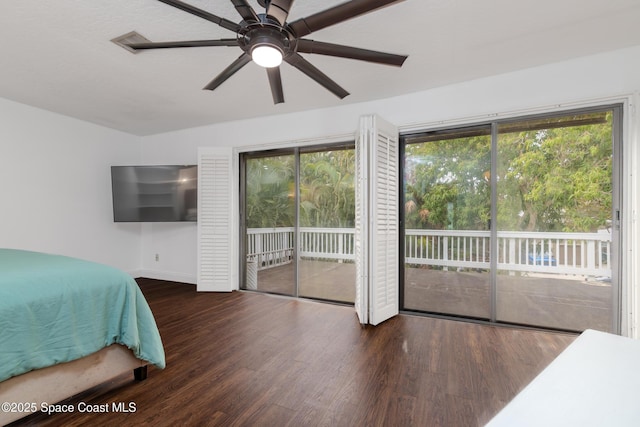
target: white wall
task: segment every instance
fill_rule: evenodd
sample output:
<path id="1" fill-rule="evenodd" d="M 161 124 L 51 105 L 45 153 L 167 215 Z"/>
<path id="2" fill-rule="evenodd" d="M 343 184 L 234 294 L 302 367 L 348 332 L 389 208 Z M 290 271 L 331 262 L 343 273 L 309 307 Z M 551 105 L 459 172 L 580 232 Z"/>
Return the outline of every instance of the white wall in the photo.
<path id="1" fill-rule="evenodd" d="M 140 142 L 138 137 L 115 131 L 6 100 L 0 98 L 0 247 L 5 247 L 48 252 L 78 257 L 111 265 L 133 273 L 141 268 L 141 225 L 132 224 L 114 224 L 112 215 L 110 165 L 138 163 L 140 159 Z"/>
<path id="2" fill-rule="evenodd" d="M 624 202 L 626 218 L 626 229 L 631 236 L 630 242 L 640 241 L 640 233 L 632 220 L 637 210 L 638 200 L 635 189 L 639 188 L 635 171 L 640 162 L 635 148 L 640 141 L 640 116 L 634 106 L 640 87 L 640 46 L 519 71 L 384 100 L 300 113 L 226 123 L 151 136 L 142 138 L 142 159 L 150 163 L 197 163 L 197 147 L 220 146 L 232 146 L 241 151 L 258 146 L 281 146 L 294 141 L 320 141 L 354 134 L 360 115 L 376 113 L 397 124 L 404 131 L 479 121 L 500 117 L 573 108 L 580 106 L 626 101 L 629 108 L 625 111 L 625 138 L 627 146 L 625 178 L 627 190 Z M 194 283 L 196 279 L 197 237 L 195 228 L 180 225 L 148 226 L 143 229 L 143 268 L 148 271 Z M 628 309 L 624 322 L 638 323 L 629 319 L 640 307 L 640 292 L 632 285 L 626 302 Z M 625 280 L 636 280 L 635 265 L 640 264 L 640 259 L 635 255 L 639 247 L 627 247 L 626 262 L 630 267 Z M 155 253 L 161 254 L 160 263 L 152 260 Z"/>

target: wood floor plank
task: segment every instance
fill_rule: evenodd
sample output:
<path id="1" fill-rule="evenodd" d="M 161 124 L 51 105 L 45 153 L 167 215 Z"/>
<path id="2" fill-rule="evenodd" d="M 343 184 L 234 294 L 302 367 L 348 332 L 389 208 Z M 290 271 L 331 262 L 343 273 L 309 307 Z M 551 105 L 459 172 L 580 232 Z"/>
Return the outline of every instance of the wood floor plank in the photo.
<path id="1" fill-rule="evenodd" d="M 165 346 L 168 367 L 164 370 L 150 368 L 147 380 L 137 383 L 128 377 L 122 377 L 72 398 L 69 403 L 87 402 L 91 403 L 134 402 L 137 409 L 132 413 L 35 415 L 20 421 L 15 425 L 60 426 L 92 425 L 217 426 L 350 426 L 354 425 L 389 426 L 482 426 L 565 348 L 575 339 L 575 335 L 481 325 L 416 316 L 399 315 L 375 327 L 361 327 L 352 307 L 297 300 L 248 292 L 216 293 L 197 293 L 194 286 L 150 279 L 139 279 L 139 284 L 153 311 Z"/>

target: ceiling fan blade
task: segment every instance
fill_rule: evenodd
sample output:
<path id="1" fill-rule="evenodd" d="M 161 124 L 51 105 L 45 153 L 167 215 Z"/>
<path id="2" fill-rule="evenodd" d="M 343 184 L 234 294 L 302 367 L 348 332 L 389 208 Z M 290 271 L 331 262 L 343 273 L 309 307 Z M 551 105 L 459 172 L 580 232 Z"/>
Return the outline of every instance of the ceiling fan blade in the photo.
<path id="1" fill-rule="evenodd" d="M 294 0 L 272 0 L 268 3 L 268 7 L 266 11 L 266 15 L 278 21 L 280 25 L 284 25 L 287 19 L 290 10 Z"/>
<path id="2" fill-rule="evenodd" d="M 318 54 L 346 58 L 360 60 L 364 61 L 396 66 L 402 66 L 407 57 L 404 55 L 399 55 L 364 49 L 322 42 L 306 39 L 299 39 L 297 46 L 297 51 L 303 53 Z"/>
<path id="3" fill-rule="evenodd" d="M 215 23 L 224 28 L 232 31 L 236 32 L 241 28 L 238 24 L 210 13 L 201 9 L 195 7 L 189 4 L 182 2 L 178 0 L 157 0 L 189 13 L 202 18 L 211 22 Z"/>
<path id="4" fill-rule="evenodd" d="M 397 3 L 404 0 L 352 0 L 315 14 L 308 17 L 299 19 L 288 25 L 297 37 L 302 37 L 321 29 L 347 20 L 393 3 Z"/>
<path id="5" fill-rule="evenodd" d="M 335 82 L 310 63 L 297 53 L 295 53 L 285 57 L 285 61 L 301 71 L 341 99 L 349 95 L 349 93 Z"/>
<path id="6" fill-rule="evenodd" d="M 225 46 L 238 46 L 237 39 L 202 40 L 180 41 L 158 42 L 129 43 L 125 45 L 135 50 L 154 49 L 174 48 L 191 47 Z"/>
<path id="7" fill-rule="evenodd" d="M 245 21 L 249 23 L 252 22 L 258 22 L 260 20 L 254 10 L 249 4 L 246 0 L 231 0 L 231 1 L 240 15 L 243 19 Z"/>
<path id="8" fill-rule="evenodd" d="M 274 67 L 270 68 L 266 68 L 273 98 L 274 104 L 284 103 L 284 99 L 281 75 L 279 67 Z"/>
<path id="9" fill-rule="evenodd" d="M 224 82 L 248 63 L 251 62 L 251 57 L 247 54 L 243 52 L 241 56 L 239 57 L 217 76 L 209 83 L 202 89 L 208 90 L 214 90 Z"/>

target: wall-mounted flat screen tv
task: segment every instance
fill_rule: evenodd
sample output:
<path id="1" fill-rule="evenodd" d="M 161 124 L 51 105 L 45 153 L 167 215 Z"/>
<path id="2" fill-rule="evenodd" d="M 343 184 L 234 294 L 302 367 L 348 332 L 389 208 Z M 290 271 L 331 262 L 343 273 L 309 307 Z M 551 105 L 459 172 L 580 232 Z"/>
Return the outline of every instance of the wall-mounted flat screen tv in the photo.
<path id="1" fill-rule="evenodd" d="M 151 166 L 111 166 L 114 222 L 164 222 L 197 221 L 197 165 L 155 165 Z"/>

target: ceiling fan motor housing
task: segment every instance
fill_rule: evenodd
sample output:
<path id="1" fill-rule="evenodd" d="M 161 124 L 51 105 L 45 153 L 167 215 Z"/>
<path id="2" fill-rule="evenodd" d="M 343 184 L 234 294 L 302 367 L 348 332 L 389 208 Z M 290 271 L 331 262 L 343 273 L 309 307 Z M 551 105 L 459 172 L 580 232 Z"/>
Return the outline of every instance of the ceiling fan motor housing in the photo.
<path id="1" fill-rule="evenodd" d="M 241 46 L 247 53 L 251 54 L 256 47 L 263 46 L 268 46 L 279 50 L 283 57 L 289 52 L 289 46 L 288 39 L 277 32 L 267 28 L 263 28 L 254 30 L 245 35 L 243 39 L 246 44 L 244 46 L 241 42 Z"/>
<path id="2" fill-rule="evenodd" d="M 280 26 L 276 23 L 272 23 L 264 14 L 260 14 L 261 22 L 257 23 L 250 23 L 242 27 L 238 32 L 238 44 L 246 53 L 251 54 L 256 47 L 263 46 L 268 46 L 277 49 L 284 57 L 295 50 L 295 37 L 284 28 Z"/>

